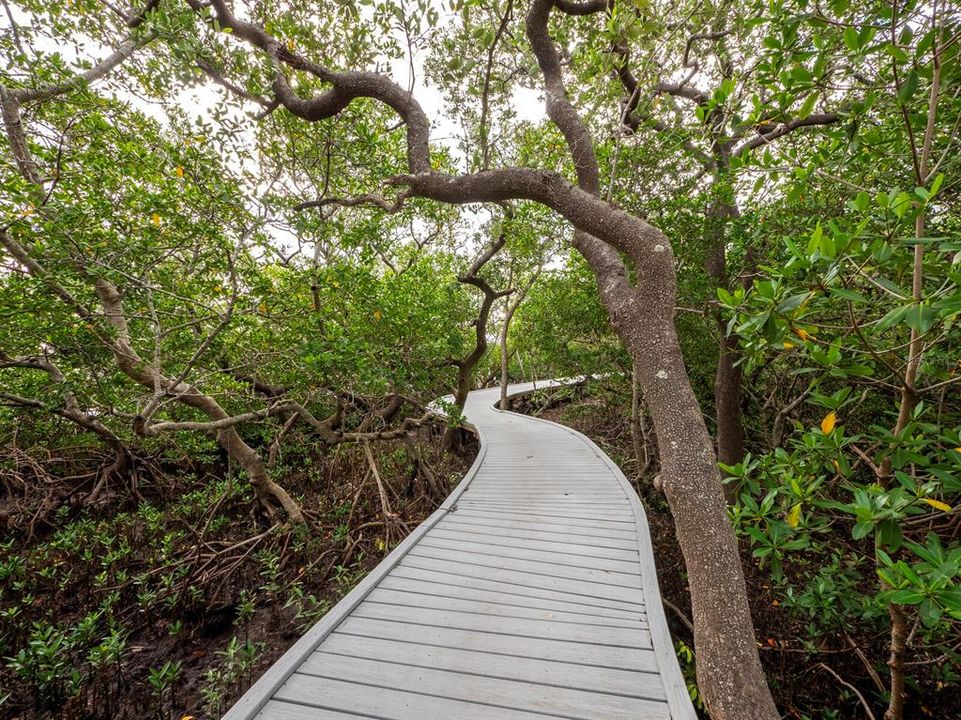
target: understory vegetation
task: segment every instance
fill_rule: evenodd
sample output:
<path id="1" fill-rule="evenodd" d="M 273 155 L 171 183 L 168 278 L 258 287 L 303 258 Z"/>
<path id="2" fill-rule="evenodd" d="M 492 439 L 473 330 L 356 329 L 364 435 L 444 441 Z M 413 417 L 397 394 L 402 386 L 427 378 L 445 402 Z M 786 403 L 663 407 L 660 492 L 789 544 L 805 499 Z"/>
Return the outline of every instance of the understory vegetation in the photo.
<path id="1" fill-rule="evenodd" d="M 590 377 L 583 385 L 517 399 L 515 408 L 568 423 L 592 437 L 625 469 L 648 508 L 661 584 L 688 688 L 699 711 L 715 720 L 960 718 L 961 702 L 961 12 L 943 0 L 704 2 L 585 0 L 341 0 L 328 4 L 286 0 L 3 0 L 0 43 L 0 717 L 29 719 L 218 718 L 272 662 L 444 501 L 478 451 L 461 413 L 469 390 L 540 378 Z"/>

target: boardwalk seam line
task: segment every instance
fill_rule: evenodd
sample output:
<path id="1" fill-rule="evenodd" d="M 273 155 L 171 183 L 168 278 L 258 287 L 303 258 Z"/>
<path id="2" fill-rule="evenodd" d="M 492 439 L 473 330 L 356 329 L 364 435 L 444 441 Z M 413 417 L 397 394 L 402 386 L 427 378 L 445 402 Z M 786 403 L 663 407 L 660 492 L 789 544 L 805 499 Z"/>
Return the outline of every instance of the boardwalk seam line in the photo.
<path id="1" fill-rule="evenodd" d="M 413 689 L 402 689 L 370 682 L 347 680 L 327 675 L 316 675 L 295 671 L 295 674 L 303 675 L 309 677 L 318 677 L 343 683 L 369 687 L 427 697 L 463 704 L 494 708 L 545 717 L 556 718 L 563 720 L 592 720 L 583 716 L 560 714 L 552 713 L 540 710 L 534 710 L 518 707 L 474 700 L 465 700 L 435 693 L 424 692 Z M 327 706 L 315 705 L 306 701 L 304 705 L 337 711 L 340 709 Z M 666 700 L 650 700 L 649 702 L 668 704 Z"/>
<path id="2" fill-rule="evenodd" d="M 410 662 L 391 660 L 390 663 L 403 666 L 471 676 L 546 687 L 573 690 L 579 692 L 660 702 L 666 702 L 666 698 L 657 698 L 639 694 L 632 694 L 579 687 L 574 687 L 553 683 L 530 680 L 521 680 L 501 675 L 493 675 L 480 672 L 460 670 L 451 670 Z M 365 660 L 376 662 L 386 662 L 377 658 L 365 657 L 323 650 L 318 650 L 313 654 L 323 654 L 341 657 L 359 658 Z M 311 674 L 311 673 L 300 671 L 304 674 Z"/>

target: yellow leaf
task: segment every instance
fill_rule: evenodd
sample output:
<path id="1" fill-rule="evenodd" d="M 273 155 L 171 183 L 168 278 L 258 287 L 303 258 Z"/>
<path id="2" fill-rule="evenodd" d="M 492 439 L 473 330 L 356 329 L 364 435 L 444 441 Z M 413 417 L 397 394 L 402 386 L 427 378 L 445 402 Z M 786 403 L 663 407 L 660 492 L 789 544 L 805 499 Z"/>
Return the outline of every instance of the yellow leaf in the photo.
<path id="1" fill-rule="evenodd" d="M 786 523 L 793 528 L 797 527 L 799 523 L 802 506 L 802 503 L 796 503 L 787 514 L 785 518 Z"/>
<path id="2" fill-rule="evenodd" d="M 827 435 L 831 433 L 835 427 L 837 418 L 836 412 L 832 411 L 821 420 L 821 429 L 824 434 Z"/>
<path id="3" fill-rule="evenodd" d="M 802 340 L 808 340 L 811 336 L 807 331 L 802 328 L 795 328 L 794 331 Z"/>
<path id="4" fill-rule="evenodd" d="M 21 212 L 21 217 L 29 217 L 35 213 L 35 207 L 32 203 L 28 204 L 27 208 Z"/>
<path id="5" fill-rule="evenodd" d="M 961 447 L 958 447 L 954 448 L 955 453 L 956 452 L 961 453 Z"/>
<path id="6" fill-rule="evenodd" d="M 261 303 L 258 308 L 261 313 L 267 313 L 268 309 L 266 304 L 265 303 Z"/>
<path id="7" fill-rule="evenodd" d="M 156 227 L 160 227 L 161 223 L 161 216 L 157 213 L 153 213 L 151 219 L 152 224 Z"/>
<path id="8" fill-rule="evenodd" d="M 385 541 L 381 538 L 377 538 L 375 542 L 376 548 L 377 546 L 378 551 L 382 551 L 385 549 L 386 545 Z"/>
<path id="9" fill-rule="evenodd" d="M 181 166 L 176 166 L 175 171 L 176 175 L 180 178 L 184 178 L 184 168 Z"/>
<path id="10" fill-rule="evenodd" d="M 783 344 L 784 349 L 792 349 L 796 346 L 793 343 L 786 341 Z"/>
<path id="11" fill-rule="evenodd" d="M 378 321 L 381 319 L 382 315 L 381 311 L 376 309 L 373 313 L 373 315 L 374 319 Z"/>
<path id="12" fill-rule="evenodd" d="M 929 498 L 925 497 L 922 501 L 939 510 L 943 512 L 951 512 L 953 507 L 943 502 Z"/>
<path id="13" fill-rule="evenodd" d="M 185 713 L 180 720 L 195 720 L 194 716 L 186 714 Z"/>

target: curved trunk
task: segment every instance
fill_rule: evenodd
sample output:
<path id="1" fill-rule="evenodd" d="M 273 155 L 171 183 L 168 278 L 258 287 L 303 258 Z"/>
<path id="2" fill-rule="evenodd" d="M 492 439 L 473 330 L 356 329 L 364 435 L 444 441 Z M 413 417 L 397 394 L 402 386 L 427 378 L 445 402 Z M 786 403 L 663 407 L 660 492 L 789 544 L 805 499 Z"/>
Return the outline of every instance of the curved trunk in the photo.
<path id="1" fill-rule="evenodd" d="M 642 302 L 636 304 L 634 314 L 617 317 L 618 307 L 607 301 L 619 335 L 635 361 L 638 380 L 651 413 L 658 442 L 662 487 L 674 518 L 675 530 L 685 561 L 691 593 L 698 684 L 713 719 L 720 720 L 755 720 L 779 718 L 759 661 L 741 561 L 721 485 L 713 444 L 689 381 L 673 321 L 673 309 Z"/>

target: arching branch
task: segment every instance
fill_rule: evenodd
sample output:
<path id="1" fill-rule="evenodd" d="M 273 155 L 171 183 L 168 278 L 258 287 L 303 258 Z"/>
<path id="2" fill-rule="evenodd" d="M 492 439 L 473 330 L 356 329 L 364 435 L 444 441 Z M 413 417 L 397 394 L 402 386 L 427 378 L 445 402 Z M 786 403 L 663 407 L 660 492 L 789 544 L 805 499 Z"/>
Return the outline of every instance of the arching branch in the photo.
<path id="1" fill-rule="evenodd" d="M 766 145 L 800 128 L 830 125 L 838 122 L 842 117 L 841 113 L 834 112 L 830 113 L 815 113 L 802 118 L 797 118 L 771 126 L 734 148 L 731 152 L 731 156 L 741 156 L 756 148 Z"/>

